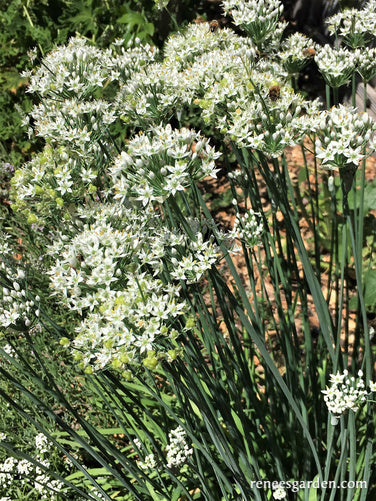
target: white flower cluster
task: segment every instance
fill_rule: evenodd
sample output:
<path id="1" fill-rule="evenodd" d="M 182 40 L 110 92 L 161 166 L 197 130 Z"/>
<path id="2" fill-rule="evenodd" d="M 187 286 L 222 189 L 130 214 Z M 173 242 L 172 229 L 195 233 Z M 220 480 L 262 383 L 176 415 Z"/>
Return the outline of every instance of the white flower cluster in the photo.
<path id="1" fill-rule="evenodd" d="M 316 155 L 321 161 L 323 166 L 333 170 L 344 168 L 348 165 L 353 165 L 357 166 L 360 160 L 364 159 L 364 149 L 376 129 L 376 125 L 372 118 L 366 113 L 358 114 L 356 109 L 342 105 L 339 105 L 321 113 L 319 117 L 319 127 L 317 128 Z"/>
<path id="2" fill-rule="evenodd" d="M 62 482 L 50 478 L 42 468 L 25 459 L 19 460 L 9 456 L 0 466 L 0 488 L 6 489 L 7 493 L 14 491 L 15 495 L 21 490 L 25 496 L 31 494 L 32 490 L 37 493 L 38 499 L 52 501 L 56 501 L 64 486 Z M 49 443 L 47 438 L 42 432 L 35 437 L 35 442 L 37 453 L 33 458 L 45 468 L 49 468 L 51 464 L 49 460 L 44 458 L 46 453 L 51 453 L 52 444 Z"/>
<path id="3" fill-rule="evenodd" d="M 8 356 L 13 358 L 14 359 L 18 358 L 17 352 L 14 349 L 10 344 L 5 344 L 7 345 L 1 346 L 1 348 Z M 1 365 L 5 365 L 10 363 L 8 359 L 5 357 L 0 356 L 0 363 Z M 5 434 L 0 434 L 0 440 L 5 440 L 6 436 Z M 1 438 L 2 435 L 5 435 L 5 438 Z"/>
<path id="4" fill-rule="evenodd" d="M 278 0 L 224 0 L 222 4 L 225 11 L 233 16 L 234 24 L 243 28 L 255 44 L 259 45 L 272 35 L 276 29 L 281 15 L 283 11 L 283 4 Z"/>
<path id="5" fill-rule="evenodd" d="M 170 0 L 154 0 L 155 5 L 158 10 L 162 10 L 168 5 L 169 1 Z"/>
<path id="6" fill-rule="evenodd" d="M 56 147 L 48 145 L 29 162 L 24 165 L 22 169 L 18 169 L 11 181 L 12 187 L 13 209 L 20 211 L 28 222 L 33 228 L 56 227 L 56 219 L 60 222 L 67 215 L 73 213 L 78 200 L 85 200 L 98 191 L 98 187 L 93 184 L 98 176 L 101 163 L 104 159 L 97 144 L 89 147 L 85 152 L 78 153 L 74 148 L 73 142 L 69 145 Z"/>
<path id="7" fill-rule="evenodd" d="M 226 117 L 227 111 L 234 108 L 234 102 L 247 99 L 250 93 L 252 94 L 252 86 L 249 79 L 249 70 L 255 64 L 253 54 L 247 46 L 243 43 L 239 48 L 228 48 L 225 50 L 214 50 L 208 54 L 204 54 L 197 58 L 190 68 L 189 68 L 182 74 L 188 78 L 185 82 L 188 93 L 194 103 L 202 108 L 202 117 L 207 122 L 211 121 L 217 127 Z"/>
<path id="8" fill-rule="evenodd" d="M 273 498 L 277 500 L 281 500 L 286 498 L 287 497 L 287 493 L 285 489 L 281 487 L 277 487 L 273 492 Z"/>
<path id="9" fill-rule="evenodd" d="M 156 468 L 157 466 L 157 461 L 154 453 L 149 453 L 151 454 L 146 455 L 143 461 L 139 461 L 138 464 L 142 470 L 152 470 Z"/>
<path id="10" fill-rule="evenodd" d="M 204 241 L 203 235 L 201 233 L 197 233 L 194 240 L 187 241 L 187 250 L 186 255 L 178 259 L 171 257 L 172 270 L 170 272 L 172 278 L 185 281 L 189 284 L 198 282 L 203 277 L 204 273 L 214 265 L 219 259 L 219 248 L 215 245 L 213 243 L 211 239 Z"/>
<path id="11" fill-rule="evenodd" d="M 171 278 L 191 282 L 199 280 L 204 272 L 218 259 L 219 251 L 210 241 L 204 241 L 199 231 L 190 239 L 186 235 L 170 231 L 164 226 L 160 216 L 152 210 L 142 212 L 110 205 L 99 208 L 93 222 L 84 225 L 82 230 L 69 241 L 64 237 L 49 250 L 56 260 L 49 272 L 52 288 L 63 304 L 81 317 L 73 344 L 75 357 L 85 369 L 90 366 L 97 370 L 111 364 L 115 368 L 123 369 L 127 363 L 138 363 L 154 351 L 154 345 L 160 338 L 173 336 L 173 322 L 186 311 L 186 303 L 179 296 L 179 286 L 163 282 L 157 277 L 161 273 L 170 273 Z"/>
<path id="12" fill-rule="evenodd" d="M 358 380 L 354 377 L 350 377 L 348 371 L 344 369 L 343 373 L 331 374 L 330 378 L 331 386 L 322 391 L 327 406 L 330 413 L 333 414 L 332 419 L 332 424 L 336 424 L 339 416 L 349 410 L 356 412 L 361 404 L 366 400 L 367 393 L 364 382 L 362 379 L 363 373 L 360 369 L 358 372 Z"/>
<path id="13" fill-rule="evenodd" d="M 138 47 L 134 49 L 123 50 L 118 55 L 112 48 L 103 50 L 88 44 L 85 38 L 73 37 L 66 46 L 60 46 L 46 56 L 41 66 L 32 73 L 23 74 L 31 79 L 27 90 L 31 93 L 36 92 L 43 96 L 49 96 L 65 94 L 84 98 L 92 93 L 94 89 L 98 87 L 102 88 L 107 82 L 116 80 L 121 77 L 120 73 L 128 70 L 127 76 L 138 69 L 149 61 L 154 59 L 157 52 L 155 48 L 148 45 Z"/>
<path id="14" fill-rule="evenodd" d="M 376 76 L 376 48 L 372 47 L 362 47 L 361 49 L 357 49 L 354 51 L 356 62 L 356 70 L 359 74 L 364 82 L 368 82 Z"/>
<path id="15" fill-rule="evenodd" d="M 36 448 L 39 452 L 41 454 L 43 454 L 47 452 L 51 449 L 52 443 L 48 441 L 48 438 L 43 433 L 39 433 L 35 438 L 35 442 Z"/>
<path id="16" fill-rule="evenodd" d="M 0 255 L 6 257 L 10 257 L 12 254 L 12 249 L 10 243 L 10 236 L 5 233 L 6 232 L 0 231 Z"/>
<path id="17" fill-rule="evenodd" d="M 321 47 L 317 47 L 317 52 L 315 56 L 315 60 L 322 75 L 327 84 L 333 88 L 337 88 L 347 83 L 351 77 L 355 70 L 356 64 L 356 58 L 354 53 L 345 48 L 334 48 L 327 44 Z"/>
<path id="18" fill-rule="evenodd" d="M 153 61 L 157 53 L 156 49 L 147 45 L 126 50 L 122 48 L 119 54 L 118 46 L 103 50 L 89 45 L 84 38 L 72 38 L 67 46 L 59 47 L 44 58 L 43 63 L 30 78 L 29 92 L 39 92 L 43 97 L 43 101 L 39 106 L 35 106 L 31 114 L 33 121 L 33 127 L 39 135 L 45 137 L 47 141 L 52 141 L 68 145 L 82 155 L 86 151 L 98 146 L 94 138 L 104 141 L 103 132 L 108 126 L 116 120 L 112 103 L 100 96 L 107 96 L 106 89 L 107 85 L 116 85 L 108 97 L 112 102 L 112 95 L 117 91 L 119 83 L 128 79 L 133 72 L 137 72 L 145 65 Z M 110 149 L 111 142 L 106 139 L 106 146 Z M 35 133 L 30 129 L 30 134 Z"/>
<path id="19" fill-rule="evenodd" d="M 219 29 L 214 33 L 210 30 L 209 23 L 193 23 L 188 26 L 183 33 L 179 32 L 171 35 L 166 42 L 163 51 L 165 57 L 165 61 L 175 62 L 179 65 L 180 69 L 189 67 L 189 64 L 196 60 L 200 55 L 210 55 L 212 51 L 228 49 L 229 47 L 233 48 L 241 46 L 243 41 L 231 30 L 227 28 Z"/>
<path id="20" fill-rule="evenodd" d="M 99 49 L 89 45 L 85 39 L 72 38 L 67 46 L 59 47 L 44 58 L 43 63 L 30 77 L 29 92 L 39 92 L 43 97 L 43 102 L 39 105 L 35 106 L 30 115 L 33 120 L 33 128 L 28 132 L 45 138 L 47 144 L 43 151 L 37 155 L 21 169 L 17 170 L 12 180 L 13 208 L 21 212 L 30 223 L 40 227 L 49 226 L 54 218 L 60 220 L 72 213 L 72 208 L 77 205 L 77 201 L 97 194 L 103 186 L 103 170 L 108 159 L 115 150 L 109 127 L 121 118 L 116 112 L 114 97 L 120 86 L 135 72 L 140 71 L 142 67 L 154 61 L 157 51 L 154 47 L 146 45 L 127 50 L 116 45 L 106 50 Z"/>
<path id="21" fill-rule="evenodd" d="M 186 461 L 193 453 L 193 449 L 189 447 L 187 443 L 185 438 L 186 434 L 182 427 L 178 426 L 176 429 L 172 430 L 169 434 L 169 443 L 166 447 L 166 453 L 167 467 L 170 468 L 174 467 L 174 468 L 182 466 Z"/>
<path id="22" fill-rule="evenodd" d="M 9 288 L 5 287 L 2 288 L 2 300 L 0 304 L 0 325 L 3 327 L 7 327 L 18 324 L 22 324 L 28 328 L 31 324 L 33 319 L 40 314 L 35 302 L 40 300 L 38 295 L 35 300 L 27 299 L 27 292 L 23 285 L 23 281 L 25 278 L 25 274 L 22 269 L 18 269 L 17 273 L 11 273 L 9 269 L 7 269 L 7 277 L 11 284 Z M 1 263 L 1 268 L 5 269 L 4 263 Z"/>
<path id="23" fill-rule="evenodd" d="M 208 176 L 216 177 L 215 161 L 221 154 L 209 145 L 209 141 L 193 130 L 184 128 L 177 130 L 168 125 L 154 128 L 152 135 L 141 134 L 132 139 L 129 144 L 126 152 L 122 152 L 110 170 L 114 185 L 115 199 L 125 200 L 127 198 L 132 198 L 141 202 L 144 207 L 154 201 L 161 203 L 170 196 L 185 190 L 192 180 L 196 181 Z"/>
<path id="24" fill-rule="evenodd" d="M 186 439 L 186 434 L 184 430 L 181 426 L 179 426 L 169 432 L 169 442 L 167 445 L 165 450 L 166 454 L 167 468 L 179 468 L 185 464 L 187 460 L 193 453 L 193 449 L 188 446 Z M 154 469 L 158 467 L 158 462 L 154 453 L 150 453 L 143 458 L 145 459 L 137 461 L 141 469 Z M 141 442 L 137 439 L 134 440 L 136 447 L 141 451 L 142 447 Z"/>
<path id="25" fill-rule="evenodd" d="M 12 457 L 8 457 L 4 462 L 0 464 L 0 486 L 5 490 L 9 492 L 14 477 L 11 473 L 17 470 L 17 459 Z"/>
<path id="26" fill-rule="evenodd" d="M 178 65 L 166 63 L 155 63 L 147 66 L 132 76 L 121 86 L 119 91 L 115 98 L 114 104 L 116 115 L 120 117 L 123 122 L 127 124 L 132 124 L 136 123 L 141 125 L 143 129 L 147 129 L 149 126 L 162 121 L 166 122 L 170 116 L 174 113 L 175 108 L 180 108 L 182 104 L 179 101 L 179 95 L 177 91 L 180 83 Z"/>
<path id="27" fill-rule="evenodd" d="M 252 148 L 258 150 L 271 157 L 277 157 L 281 155 L 286 147 L 299 144 L 310 130 L 318 114 L 319 104 L 318 100 L 309 102 L 304 100 L 299 94 L 295 94 L 292 88 L 272 79 L 266 80 L 265 76 L 257 87 L 244 102 L 238 102 L 239 106 L 232 112 L 228 120 L 223 122 L 222 131 L 227 133 L 240 147 Z M 305 109 L 305 114 L 301 113 Z"/>
<path id="28" fill-rule="evenodd" d="M 248 80 L 244 66 L 244 60 L 254 61 L 255 51 L 251 42 L 248 38 L 238 36 L 228 29 L 222 29 L 215 33 L 211 32 L 208 23 L 190 24 L 184 32 L 171 36 L 166 43 L 165 50 L 165 58 L 162 63 L 155 63 L 148 66 L 140 73 L 135 75 L 123 86 L 116 99 L 118 112 L 125 121 L 137 121 L 158 123 L 175 112 L 179 119 L 185 104 L 191 106 L 196 99 L 200 99 L 204 111 L 211 94 L 215 102 L 209 106 L 214 107 L 216 102 L 223 101 L 227 93 L 233 96 L 234 92 L 231 87 L 233 78 L 237 84 L 238 73 L 242 74 L 241 81 Z M 231 79 L 228 85 L 224 85 L 227 78 Z M 217 92 L 224 95 L 215 99 Z M 225 88 L 225 92 L 221 93 L 221 86 Z"/>
<path id="29" fill-rule="evenodd" d="M 232 238 L 241 240 L 246 246 L 251 248 L 258 244 L 260 240 L 260 236 L 263 230 L 263 225 L 260 221 L 260 214 L 255 212 L 251 209 L 249 209 L 242 218 L 239 213 L 237 213 L 235 223 L 233 228 L 230 233 L 230 237 Z"/>
<path id="30" fill-rule="evenodd" d="M 346 44 L 353 48 L 363 46 L 376 37 L 376 11 L 374 2 L 370 2 L 361 10 L 351 8 L 345 9 L 326 20 L 328 27 L 330 33 L 342 37 Z"/>
<path id="31" fill-rule="evenodd" d="M 286 39 L 281 44 L 282 51 L 279 55 L 283 66 L 289 74 L 295 74 L 302 70 L 309 60 L 311 58 L 315 55 L 315 45 L 312 39 L 300 33 L 293 33 Z"/>

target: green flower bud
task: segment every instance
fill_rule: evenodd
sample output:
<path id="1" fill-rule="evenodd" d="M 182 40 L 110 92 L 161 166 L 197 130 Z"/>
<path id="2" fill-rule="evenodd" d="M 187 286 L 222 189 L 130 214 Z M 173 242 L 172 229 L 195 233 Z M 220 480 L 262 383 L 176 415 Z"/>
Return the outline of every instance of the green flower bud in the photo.
<path id="1" fill-rule="evenodd" d="M 108 339 L 104 341 L 104 347 L 108 349 L 111 349 L 113 346 L 113 341 L 110 339 Z"/>
<path id="2" fill-rule="evenodd" d="M 168 354 L 172 360 L 175 360 L 176 359 L 178 355 L 176 350 L 168 350 Z"/>
<path id="3" fill-rule="evenodd" d="M 118 359 L 114 359 L 112 362 L 112 367 L 116 369 L 119 369 L 120 368 L 122 364 L 120 360 Z"/>
<path id="4" fill-rule="evenodd" d="M 29 224 L 33 224 L 37 222 L 38 220 L 37 216 L 34 214 L 29 214 L 28 218 L 27 219 L 27 223 Z"/>
<path id="5" fill-rule="evenodd" d="M 122 372 L 122 376 L 128 381 L 131 381 L 133 379 L 133 375 L 132 375 L 131 371 L 127 370 Z"/>
<path id="6" fill-rule="evenodd" d="M 150 370 L 154 370 L 157 366 L 158 364 L 158 360 L 156 356 L 155 355 L 155 350 L 154 352 L 153 350 L 148 352 L 147 356 L 143 361 L 144 366 Z"/>
<path id="7" fill-rule="evenodd" d="M 190 329 L 194 327 L 196 322 L 194 317 L 189 317 L 186 322 L 185 328 Z"/>
<path id="8" fill-rule="evenodd" d="M 129 358 L 127 354 L 124 353 L 120 355 L 120 358 L 121 362 L 125 364 L 129 362 Z"/>

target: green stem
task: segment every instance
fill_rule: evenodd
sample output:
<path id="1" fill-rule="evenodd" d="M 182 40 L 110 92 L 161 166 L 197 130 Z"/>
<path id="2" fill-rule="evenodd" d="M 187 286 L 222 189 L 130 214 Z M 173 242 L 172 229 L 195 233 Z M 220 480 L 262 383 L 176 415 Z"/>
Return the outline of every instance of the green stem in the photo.
<path id="1" fill-rule="evenodd" d="M 347 446 L 347 442 L 346 438 L 347 434 L 347 430 L 345 424 L 343 415 L 341 415 L 340 420 L 341 431 L 340 436 L 339 442 L 341 450 L 340 458 L 339 458 L 336 471 L 334 478 L 334 485 L 339 485 L 339 478 L 343 473 L 343 468 L 346 467 Z M 333 501 L 336 497 L 337 492 L 338 492 L 336 488 L 333 488 L 330 496 L 329 501 Z M 324 500 L 324 496 L 320 499 Z M 341 481 L 343 480 L 341 477 Z"/>
<path id="2" fill-rule="evenodd" d="M 372 379 L 372 357 L 368 327 L 367 314 L 365 305 L 362 281 L 362 269 L 361 265 L 362 257 L 362 252 L 358 253 L 357 243 L 355 240 L 354 231 L 350 215 L 348 213 L 346 216 L 350 237 L 352 247 L 354 255 L 354 261 L 356 278 L 358 299 L 360 306 L 361 315 L 363 324 L 364 340 L 364 348 L 365 352 L 362 367 L 365 366 L 366 382 Z"/>
<path id="3" fill-rule="evenodd" d="M 327 423 L 327 427 L 328 431 L 327 436 L 326 456 L 324 472 L 324 482 L 327 482 L 329 480 L 331 461 L 333 457 L 333 440 L 334 436 L 335 426 L 331 424 L 331 418 L 328 414 Z M 323 487 L 321 493 L 321 501 L 325 500 L 326 487 Z"/>
<path id="4" fill-rule="evenodd" d="M 339 102 L 338 87 L 334 87 L 336 88 L 333 88 L 333 100 L 334 106 L 337 106 Z"/>
<path id="5" fill-rule="evenodd" d="M 31 18 L 27 8 L 24 4 L 23 9 L 24 13 L 31 27 L 34 28 L 34 25 Z M 39 42 L 37 44 L 42 55 L 43 56 L 44 56 L 44 52 Z"/>
<path id="6" fill-rule="evenodd" d="M 356 450 L 356 439 L 355 416 L 355 412 L 350 411 L 348 416 L 349 436 L 349 486 L 347 492 L 347 501 L 353 501 L 354 487 L 351 487 L 355 484 L 356 472 L 356 465 L 357 461 Z"/>
<path id="7" fill-rule="evenodd" d="M 342 321 L 343 309 L 344 295 L 345 273 L 346 266 L 347 260 L 347 232 L 345 227 L 343 227 L 342 242 L 341 268 L 340 273 L 339 288 L 336 293 L 339 293 L 338 306 L 337 336 L 336 343 L 336 356 L 335 363 L 333 367 L 333 373 L 336 373 L 338 369 L 338 365 L 342 366 L 341 365 L 341 339 Z"/>
<path id="8" fill-rule="evenodd" d="M 330 94 L 330 89 L 331 89 L 329 85 L 327 83 L 325 88 L 326 94 L 326 106 L 329 111 L 330 107 L 331 101 Z"/>
<path id="9" fill-rule="evenodd" d="M 352 76 L 352 105 L 355 109 L 356 105 L 356 76 L 355 71 Z"/>

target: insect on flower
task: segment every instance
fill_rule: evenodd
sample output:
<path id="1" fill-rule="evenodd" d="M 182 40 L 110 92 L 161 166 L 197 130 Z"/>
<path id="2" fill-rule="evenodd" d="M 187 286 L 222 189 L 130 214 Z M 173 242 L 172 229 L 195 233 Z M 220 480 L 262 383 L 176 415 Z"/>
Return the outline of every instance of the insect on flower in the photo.
<path id="1" fill-rule="evenodd" d="M 209 31 L 211 31 L 213 33 L 217 32 L 220 28 L 220 24 L 218 20 L 212 20 L 209 24 Z"/>
<path id="2" fill-rule="evenodd" d="M 277 101 L 280 97 L 280 88 L 278 85 L 274 85 L 270 87 L 268 92 L 270 100 L 274 102 L 275 101 Z"/>
<path id="3" fill-rule="evenodd" d="M 312 57 L 316 54 L 316 50 L 314 48 L 310 47 L 310 48 L 303 49 L 302 54 L 305 57 Z"/>

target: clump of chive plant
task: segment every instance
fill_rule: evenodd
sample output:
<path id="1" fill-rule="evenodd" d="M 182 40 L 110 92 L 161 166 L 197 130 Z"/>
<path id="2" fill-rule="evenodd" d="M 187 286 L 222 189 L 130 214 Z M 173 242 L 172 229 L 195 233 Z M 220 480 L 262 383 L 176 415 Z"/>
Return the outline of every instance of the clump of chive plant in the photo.
<path id="1" fill-rule="evenodd" d="M 338 451 L 333 451 L 327 425 L 327 410 L 337 419 L 345 413 L 350 419 L 366 398 L 364 383 L 345 374 L 330 375 L 332 386 L 321 392 L 326 368 L 350 362 L 339 341 L 346 318 L 336 318 L 323 297 L 318 227 L 323 217 L 317 197 L 319 178 L 306 162 L 300 174 L 310 188 L 304 193 L 310 203 L 301 207 L 295 198 L 285 151 L 296 144 L 306 148 L 306 136 L 314 138 L 316 157 L 324 169 L 339 170 L 346 199 L 360 162 L 373 150 L 374 121 L 354 109 L 338 105 L 326 112 L 318 100 L 310 101 L 296 92 L 293 79 L 309 58 L 314 56 L 327 83 L 336 89 L 353 77 L 357 67 L 364 81 L 374 72 L 356 51 L 316 45 L 298 34 L 280 41 L 286 24 L 280 20 L 283 5 L 278 0 L 225 1 L 224 7 L 247 36 L 239 36 L 227 28 L 210 31 L 208 23 L 192 24 L 170 38 L 161 52 L 146 45 L 123 51 L 120 41 L 108 50 L 97 49 L 79 38 L 45 58 L 43 67 L 30 74 L 30 91 L 43 93 L 44 101 L 32 111 L 35 131 L 47 141 L 43 151 L 15 174 L 13 181 L 13 208 L 23 219 L 24 236 L 31 235 L 33 245 L 23 261 L 25 276 L 4 266 L 13 257 L 8 238 L 2 245 L 7 255 L 1 268 L 4 304 L 1 317 L 3 327 L 30 340 L 32 323 L 57 335 L 76 360 L 84 384 L 96 390 L 107 420 L 124 431 L 121 445 L 108 442 L 98 423 L 66 406 L 88 436 L 79 435 L 55 415 L 56 423 L 119 482 L 120 488 L 140 499 L 192 499 L 197 488 L 204 500 L 254 498 L 250 479 L 318 477 L 326 480 L 339 472 L 341 480 L 358 476 L 370 480 L 373 435 L 370 416 L 359 412 L 366 438 L 361 441 L 354 427 L 345 428 L 342 420 Z M 232 230 L 224 234 L 210 213 L 200 182 L 216 175 L 220 166 L 230 175 L 232 195 L 248 208 L 244 218 L 238 213 Z M 232 237 L 243 242 L 245 268 L 239 274 L 226 245 Z M 364 358 L 367 380 L 371 380 L 372 354 L 364 336 L 353 359 Z M 367 330 L 361 270 L 357 269 L 357 289 L 363 323 L 356 331 Z M 256 493 L 260 501 L 288 496 L 283 488 Z M 34 271 L 49 287 L 36 304 Z M 313 250 L 300 222 L 304 214 L 315 237 Z M 63 399 L 56 384 L 45 396 L 61 406 Z M 340 275 L 341 264 L 339 256 L 330 263 L 330 280 Z M 311 315 L 317 315 L 320 327 L 318 341 L 312 339 Z M 53 378 L 44 370 L 38 388 L 42 394 Z M 356 459 L 353 445 L 357 440 L 366 446 Z M 338 285 L 338 303 L 346 301 Z M 333 201 L 333 224 L 339 223 Z M 351 443 L 349 458 L 344 459 L 347 443 Z M 376 9 L 370 1 L 364 15 Z M 6 357 L 2 375 L 12 360 Z M 34 400 L 27 387 L 23 395 Z M 37 371 L 28 368 L 37 382 Z M 317 270 L 311 267 L 313 252 Z M 254 369 L 257 359 L 262 372 Z"/>

